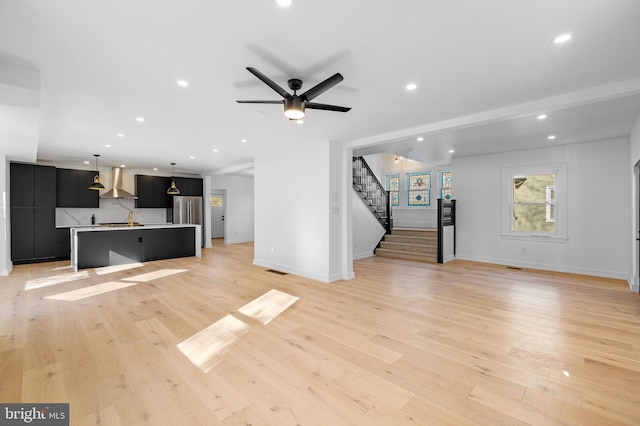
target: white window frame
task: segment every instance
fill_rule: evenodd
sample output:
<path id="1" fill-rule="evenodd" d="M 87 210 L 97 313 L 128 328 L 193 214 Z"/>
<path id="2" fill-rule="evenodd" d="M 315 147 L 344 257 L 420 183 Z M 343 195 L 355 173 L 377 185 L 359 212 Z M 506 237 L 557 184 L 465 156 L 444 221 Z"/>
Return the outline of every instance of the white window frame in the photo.
<path id="1" fill-rule="evenodd" d="M 546 222 L 556 222 L 555 215 L 552 215 L 552 207 L 555 207 L 555 186 L 546 186 Z"/>
<path id="2" fill-rule="evenodd" d="M 541 241 L 564 242 L 568 241 L 568 212 L 567 171 L 568 167 L 566 163 L 537 165 L 502 168 L 502 181 L 501 185 L 502 193 L 501 238 L 518 239 Z M 512 208 L 514 192 L 513 178 L 519 176 L 541 175 L 544 174 L 555 174 L 555 180 L 554 192 L 555 200 L 555 232 L 545 232 L 517 231 L 513 230 L 513 212 Z"/>

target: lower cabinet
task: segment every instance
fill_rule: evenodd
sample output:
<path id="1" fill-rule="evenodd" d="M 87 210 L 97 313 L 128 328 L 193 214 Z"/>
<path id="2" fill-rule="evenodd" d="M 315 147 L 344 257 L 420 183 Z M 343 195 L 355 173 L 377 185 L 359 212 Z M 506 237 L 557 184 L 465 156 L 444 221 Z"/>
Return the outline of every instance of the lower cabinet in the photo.
<path id="1" fill-rule="evenodd" d="M 55 208 L 31 208 L 13 207 L 11 210 L 11 258 L 14 264 L 26 263 L 30 263 L 55 259 L 56 244 L 55 243 Z"/>
<path id="2" fill-rule="evenodd" d="M 175 228 L 94 231 L 77 232 L 77 265 L 79 269 L 116 265 L 190 256 L 195 256 L 195 227 L 181 227 Z"/>
<path id="3" fill-rule="evenodd" d="M 57 228 L 55 232 L 55 256 L 57 260 L 66 260 L 70 259 L 70 250 L 71 252 L 70 243 L 70 228 Z"/>

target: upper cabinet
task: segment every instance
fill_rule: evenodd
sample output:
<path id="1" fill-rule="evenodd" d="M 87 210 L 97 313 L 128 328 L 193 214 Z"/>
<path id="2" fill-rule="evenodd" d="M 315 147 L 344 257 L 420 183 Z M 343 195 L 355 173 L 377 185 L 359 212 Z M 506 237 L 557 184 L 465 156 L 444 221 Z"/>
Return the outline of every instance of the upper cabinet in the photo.
<path id="1" fill-rule="evenodd" d="M 168 177 L 141 175 L 135 175 L 135 193 L 138 198 L 136 201 L 136 208 L 168 208 L 172 207 L 172 196 L 166 193 L 171 184 L 172 178 Z M 203 179 L 197 178 L 191 178 L 175 177 L 174 180 L 180 192 L 179 196 L 203 196 Z"/>
<path id="2" fill-rule="evenodd" d="M 15 163 L 11 163 L 10 168 L 11 189 L 10 194 L 10 207 L 56 207 L 55 191 L 52 191 L 55 180 L 55 168 L 48 166 L 39 166 L 27 164 Z"/>
<path id="3" fill-rule="evenodd" d="M 175 177 L 174 179 L 181 196 L 203 196 L 203 179 L 197 178 L 191 178 Z"/>
<path id="4" fill-rule="evenodd" d="M 99 191 L 89 189 L 90 184 L 93 182 L 93 177 L 100 172 L 92 171 L 68 169 L 59 169 L 56 169 L 56 207 L 63 207 L 92 208 L 99 208 Z"/>
<path id="5" fill-rule="evenodd" d="M 170 184 L 170 178 L 166 177 L 142 175 L 135 175 L 135 193 L 138 198 L 135 203 L 135 208 L 170 208 L 171 202 L 170 196 L 166 192 Z"/>

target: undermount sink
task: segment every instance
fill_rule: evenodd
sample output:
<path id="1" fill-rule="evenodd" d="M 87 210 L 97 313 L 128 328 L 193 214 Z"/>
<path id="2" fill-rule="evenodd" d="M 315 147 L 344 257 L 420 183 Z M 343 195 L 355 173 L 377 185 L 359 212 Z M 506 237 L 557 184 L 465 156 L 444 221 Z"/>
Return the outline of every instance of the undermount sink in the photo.
<path id="1" fill-rule="evenodd" d="M 135 222 L 132 222 L 131 224 L 124 222 L 126 223 L 100 223 L 100 226 L 105 227 L 121 227 L 140 226 L 144 226 L 139 223 Z"/>

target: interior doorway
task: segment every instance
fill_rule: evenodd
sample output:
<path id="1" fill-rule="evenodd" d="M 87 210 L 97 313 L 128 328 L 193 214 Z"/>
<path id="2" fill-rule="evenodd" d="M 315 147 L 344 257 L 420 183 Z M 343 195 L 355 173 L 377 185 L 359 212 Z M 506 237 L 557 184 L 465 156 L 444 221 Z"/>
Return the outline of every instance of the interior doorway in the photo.
<path id="1" fill-rule="evenodd" d="M 222 190 L 217 192 L 212 192 L 210 198 L 211 220 L 211 239 L 223 239 L 225 234 L 225 228 L 224 224 L 226 208 L 226 195 Z"/>

